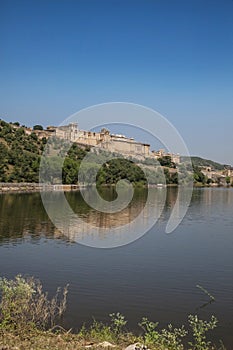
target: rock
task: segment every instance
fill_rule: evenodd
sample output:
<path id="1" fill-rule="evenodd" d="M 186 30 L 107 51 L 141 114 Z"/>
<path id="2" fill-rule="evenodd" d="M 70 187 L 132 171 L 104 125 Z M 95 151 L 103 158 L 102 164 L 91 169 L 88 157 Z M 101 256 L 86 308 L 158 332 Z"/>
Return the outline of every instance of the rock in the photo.
<path id="1" fill-rule="evenodd" d="M 105 341 L 97 344 L 91 343 L 87 345 L 85 345 L 85 348 L 94 348 L 99 347 L 106 348 L 110 348 L 117 347 L 109 342 Z"/>
<path id="2" fill-rule="evenodd" d="M 130 345 L 126 348 L 124 349 L 127 350 L 149 350 L 146 346 L 139 343 L 134 343 L 136 344 L 132 344 Z"/>
<path id="3" fill-rule="evenodd" d="M 116 346 L 106 341 L 103 342 L 98 344 L 97 343 L 97 347 L 105 347 L 103 348 L 108 347 L 116 347 Z"/>

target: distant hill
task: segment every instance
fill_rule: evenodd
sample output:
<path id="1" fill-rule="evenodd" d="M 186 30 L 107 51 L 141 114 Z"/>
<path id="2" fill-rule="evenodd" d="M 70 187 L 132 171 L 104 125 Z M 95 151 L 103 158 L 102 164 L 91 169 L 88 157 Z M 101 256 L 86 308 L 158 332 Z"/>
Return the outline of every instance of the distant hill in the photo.
<path id="1" fill-rule="evenodd" d="M 223 169 L 230 166 L 228 165 L 224 165 L 220 163 L 215 162 L 211 160 L 204 159 L 200 157 L 194 156 L 191 157 L 191 158 L 193 166 L 195 167 L 199 167 L 203 166 L 210 167 L 213 169 L 218 170 L 225 170 Z M 181 157 L 181 160 L 184 161 L 188 157 Z"/>

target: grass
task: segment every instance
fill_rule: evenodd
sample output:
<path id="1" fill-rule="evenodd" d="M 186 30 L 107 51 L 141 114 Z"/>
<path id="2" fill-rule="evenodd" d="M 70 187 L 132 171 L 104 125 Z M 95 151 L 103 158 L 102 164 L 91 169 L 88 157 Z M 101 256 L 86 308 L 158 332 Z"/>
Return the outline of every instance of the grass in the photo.
<path id="1" fill-rule="evenodd" d="M 12 280 L 4 278 L 0 280 L 0 350 L 23 350 L 27 349 L 34 350 L 44 350 L 48 349 L 71 350 L 82 349 L 86 347 L 93 349 L 99 349 L 103 348 L 103 342 L 108 342 L 114 345 L 114 349 L 124 349 L 130 344 L 139 343 L 147 347 L 152 350 L 181 350 L 185 349 L 192 350 L 227 350 L 221 342 L 218 346 L 214 346 L 207 338 L 207 334 L 209 330 L 213 330 L 217 325 L 217 319 L 213 316 L 207 321 L 199 319 L 197 315 L 190 315 L 188 320 L 189 322 L 189 329 L 182 326 L 179 328 L 175 328 L 170 324 L 165 328 L 159 331 L 157 322 L 153 322 L 144 317 L 139 324 L 142 330 L 141 335 L 136 335 L 126 330 L 127 321 L 123 315 L 118 312 L 109 315 L 110 319 L 108 325 L 95 320 L 91 326 L 87 328 L 83 325 L 78 334 L 73 334 L 69 331 L 64 330 L 59 324 L 59 320 L 65 311 L 68 291 L 67 286 L 62 290 L 59 288 L 53 298 L 49 299 L 47 293 L 44 293 L 40 281 L 36 280 L 33 277 L 25 278 L 19 275 Z M 187 348 L 187 338 L 187 334 L 191 338 Z"/>

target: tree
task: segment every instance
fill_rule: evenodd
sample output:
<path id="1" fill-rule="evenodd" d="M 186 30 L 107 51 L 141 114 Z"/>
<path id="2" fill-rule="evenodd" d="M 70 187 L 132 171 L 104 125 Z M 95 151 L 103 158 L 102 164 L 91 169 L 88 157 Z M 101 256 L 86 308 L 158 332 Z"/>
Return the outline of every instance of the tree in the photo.
<path id="1" fill-rule="evenodd" d="M 31 138 L 35 141 L 39 140 L 38 139 L 37 135 L 35 134 L 37 133 L 32 132 L 30 136 L 30 138 Z"/>
<path id="2" fill-rule="evenodd" d="M 172 168 L 176 168 L 176 166 L 174 162 L 172 162 L 171 157 L 172 156 L 165 156 L 161 158 L 158 158 L 158 161 L 162 167 L 163 166 Z"/>
<path id="3" fill-rule="evenodd" d="M 227 175 L 226 180 L 227 185 L 229 185 L 231 182 L 231 180 L 229 176 L 228 177 Z"/>
<path id="4" fill-rule="evenodd" d="M 78 182 L 78 178 L 79 162 L 70 158 L 67 157 L 65 160 L 63 165 L 62 178 L 64 184 L 75 184 Z"/>
<path id="5" fill-rule="evenodd" d="M 193 167 L 194 171 L 194 181 L 199 183 L 206 184 L 207 179 L 206 177 L 201 171 L 199 167 L 195 167 L 195 166 Z"/>
<path id="6" fill-rule="evenodd" d="M 33 130 L 43 130 L 43 126 L 41 125 L 34 125 L 33 128 Z"/>
<path id="7" fill-rule="evenodd" d="M 170 175 L 170 183 L 173 184 L 178 184 L 178 173 L 177 172 Z"/>
<path id="8" fill-rule="evenodd" d="M 44 158 L 41 159 L 40 172 L 40 179 L 41 181 L 46 183 L 47 182 L 52 184 L 60 182 L 62 174 L 62 162 L 63 162 L 62 158 L 61 158 L 57 156 L 53 156 Z"/>
<path id="9" fill-rule="evenodd" d="M 97 176 L 97 180 L 98 184 L 115 184 L 120 180 L 125 179 L 135 184 L 140 182 L 141 183 L 146 183 L 146 180 L 145 175 L 142 169 L 131 161 L 124 159 L 113 159 L 104 164 L 98 172 Z"/>
<path id="10" fill-rule="evenodd" d="M 18 140 L 22 140 L 24 135 L 25 135 L 25 132 L 23 128 L 21 127 L 17 129 L 16 128 L 15 135 L 16 139 Z"/>

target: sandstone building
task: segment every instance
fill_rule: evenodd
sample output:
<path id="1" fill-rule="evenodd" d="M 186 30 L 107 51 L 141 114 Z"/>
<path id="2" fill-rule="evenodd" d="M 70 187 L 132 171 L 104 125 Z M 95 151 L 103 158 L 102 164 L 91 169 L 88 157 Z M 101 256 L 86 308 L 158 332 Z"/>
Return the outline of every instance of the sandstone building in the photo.
<path id="1" fill-rule="evenodd" d="M 133 138 L 129 138 L 123 135 L 119 134 L 111 134 L 108 130 L 104 128 L 99 132 L 88 131 L 80 130 L 77 123 L 71 123 L 67 125 L 57 127 L 53 126 L 48 126 L 46 130 L 37 130 L 27 129 L 27 132 L 35 132 L 39 138 L 48 137 L 55 135 L 56 137 L 75 142 L 83 146 L 96 147 L 106 150 L 110 152 L 114 152 L 119 153 L 125 156 L 143 160 L 143 159 L 148 158 L 152 158 L 157 159 L 164 156 L 170 156 L 172 161 L 177 164 L 181 163 L 180 162 L 180 156 L 175 154 L 167 153 L 163 150 L 155 152 L 150 150 L 150 145 L 146 143 L 142 143 L 137 141 Z"/>

